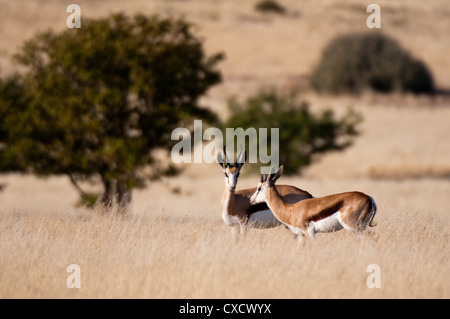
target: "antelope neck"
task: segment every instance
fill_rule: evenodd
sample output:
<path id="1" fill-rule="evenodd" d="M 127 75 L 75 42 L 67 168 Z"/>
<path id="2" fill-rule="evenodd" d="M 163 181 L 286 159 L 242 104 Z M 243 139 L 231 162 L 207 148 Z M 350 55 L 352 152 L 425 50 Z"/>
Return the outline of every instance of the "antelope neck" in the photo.
<path id="1" fill-rule="evenodd" d="M 223 214 L 228 213 L 230 213 L 230 208 L 232 205 L 234 201 L 235 188 L 231 188 L 227 186 L 226 185 L 223 195 Z"/>
<path id="2" fill-rule="evenodd" d="M 286 214 L 285 203 L 278 192 L 278 191 L 275 185 L 266 189 L 266 202 L 270 209 L 278 220 L 283 223 L 288 223 L 289 221 L 289 216 L 290 215 Z"/>

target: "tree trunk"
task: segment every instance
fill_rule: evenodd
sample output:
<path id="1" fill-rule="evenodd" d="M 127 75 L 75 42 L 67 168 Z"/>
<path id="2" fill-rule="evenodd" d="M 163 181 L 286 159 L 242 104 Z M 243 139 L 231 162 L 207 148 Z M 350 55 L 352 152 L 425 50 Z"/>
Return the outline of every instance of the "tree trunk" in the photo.
<path id="1" fill-rule="evenodd" d="M 126 213 L 131 202 L 132 197 L 131 190 L 129 190 L 127 186 L 125 181 L 122 181 L 117 184 L 117 201 L 118 207 L 121 213 Z"/>
<path id="2" fill-rule="evenodd" d="M 104 192 L 101 201 L 105 208 L 117 208 L 117 212 L 121 213 L 125 213 L 128 211 L 129 205 L 131 202 L 132 196 L 131 192 L 128 188 L 125 181 L 118 181 L 114 179 L 108 179 L 102 178 L 103 183 L 104 187 Z"/>
<path id="3" fill-rule="evenodd" d="M 104 190 L 101 201 L 102 203 L 106 208 L 111 207 L 114 205 L 114 201 L 116 193 L 116 183 L 114 180 L 106 179 L 102 178 L 104 189 Z"/>

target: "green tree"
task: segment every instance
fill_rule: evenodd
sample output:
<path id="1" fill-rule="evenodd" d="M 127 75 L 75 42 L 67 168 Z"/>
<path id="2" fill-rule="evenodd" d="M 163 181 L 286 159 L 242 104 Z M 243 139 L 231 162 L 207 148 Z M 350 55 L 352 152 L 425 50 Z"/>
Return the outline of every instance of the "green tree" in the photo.
<path id="1" fill-rule="evenodd" d="M 161 171 L 153 153 L 158 148 L 169 149 L 172 144 L 170 134 L 175 127 L 181 126 L 188 127 L 194 117 L 214 122 L 217 116 L 199 105 L 199 99 L 211 86 L 220 82 L 221 76 L 215 65 L 223 58 L 222 53 L 206 57 L 201 40 L 193 32 L 193 26 L 184 20 L 140 15 L 129 17 L 123 14 L 115 14 L 105 18 L 94 20 L 84 20 L 82 29 L 69 29 L 60 33 L 49 32 L 41 33 L 25 43 L 14 58 L 25 67 L 24 82 L 30 101 L 15 123 L 15 129 L 18 133 L 20 152 L 33 172 L 40 175 L 67 174 L 82 196 L 87 196 L 78 185 L 79 180 L 99 177 L 104 189 L 102 202 L 106 204 L 117 202 L 124 208 L 131 200 L 131 189 L 142 185 L 153 175 L 144 173 L 149 164 L 158 175 Z"/>
<path id="2" fill-rule="evenodd" d="M 30 100 L 25 91 L 20 76 L 16 75 L 12 75 L 4 79 L 0 79 L 0 172 L 21 171 L 21 172 L 28 171 L 24 157 L 21 155 L 18 138 L 19 134 L 17 123 L 19 123 L 21 116 L 26 109 Z"/>
<path id="3" fill-rule="evenodd" d="M 303 101 L 298 103 L 295 94 L 280 94 L 273 92 L 264 92 L 248 98 L 244 104 L 240 103 L 235 99 L 230 99 L 229 106 L 232 115 L 226 123 L 224 127 L 240 127 L 245 130 L 251 127 L 257 128 L 268 128 L 267 144 L 270 152 L 271 137 L 270 128 L 279 128 L 279 163 L 285 165 L 284 174 L 295 174 L 311 163 L 315 155 L 335 150 L 342 150 L 352 145 L 352 138 L 358 134 L 356 127 L 361 120 L 361 116 L 350 109 L 342 118 L 337 119 L 332 110 L 326 110 L 314 115 L 310 110 L 309 103 Z"/>

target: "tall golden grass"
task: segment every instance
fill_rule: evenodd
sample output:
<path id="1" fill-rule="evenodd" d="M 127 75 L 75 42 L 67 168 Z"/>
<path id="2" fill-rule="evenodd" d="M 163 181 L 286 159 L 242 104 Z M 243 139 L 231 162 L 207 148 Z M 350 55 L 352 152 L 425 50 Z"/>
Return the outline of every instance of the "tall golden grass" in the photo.
<path id="1" fill-rule="evenodd" d="M 377 226 L 370 229 L 374 235 L 358 235 L 345 231 L 318 235 L 316 243 L 308 242 L 303 246 L 298 246 L 291 233 L 283 227 L 266 230 L 250 230 L 241 240 L 233 241 L 230 228 L 221 221 L 219 201 L 223 180 L 218 171 L 216 176 L 191 178 L 184 176 L 165 182 L 154 183 L 149 188 L 136 193 L 132 211 L 124 217 L 113 212 L 105 213 L 101 209 L 89 210 L 74 207 L 64 201 L 75 197 L 68 181 L 63 178 L 53 178 L 44 182 L 28 176 L 10 176 L 6 180 L 11 190 L 36 185 L 35 197 L 53 192 L 53 199 L 44 198 L 34 200 L 34 209 L 19 203 L 27 197 L 25 193 L 6 199 L 7 189 L 2 196 L 8 208 L 0 213 L 0 298 L 448 298 L 450 294 L 448 275 L 449 227 L 448 207 L 450 184 L 446 181 L 427 180 L 413 181 L 376 181 L 364 179 L 329 181 L 314 179 L 283 178 L 279 181 L 304 187 L 317 196 L 338 191 L 358 189 L 373 195 L 378 205 Z M 71 264 L 78 264 L 81 270 L 81 288 L 67 288 L 66 281 L 69 275 L 66 267 Z M 366 281 L 370 274 L 366 268 L 372 264 L 380 265 L 381 274 L 381 288 L 368 288 Z M 241 187 L 254 185 L 256 177 L 243 177 L 240 183 Z M 173 186 L 180 186 L 181 192 L 172 192 Z M 58 189 L 51 190 L 51 184 L 59 185 Z"/>
<path id="2" fill-rule="evenodd" d="M 301 248 L 284 227 L 270 230 L 252 230 L 237 242 L 233 241 L 229 230 L 218 219 L 188 216 L 132 216 L 103 215 L 99 212 L 42 213 L 37 212 L 1 214 L 0 250 L 2 257 L 0 263 L 0 298 L 381 298 L 449 298 L 448 227 L 441 218 L 426 218 L 418 212 L 405 211 L 379 212 L 376 237 L 343 232 L 319 235 L 316 243 L 309 242 Z M 69 264 L 79 264 L 81 271 L 81 288 L 67 288 L 66 281 L 69 275 L 66 269 Z M 366 281 L 370 274 L 366 268 L 371 264 L 379 265 L 381 272 L 381 288 L 368 288 Z"/>

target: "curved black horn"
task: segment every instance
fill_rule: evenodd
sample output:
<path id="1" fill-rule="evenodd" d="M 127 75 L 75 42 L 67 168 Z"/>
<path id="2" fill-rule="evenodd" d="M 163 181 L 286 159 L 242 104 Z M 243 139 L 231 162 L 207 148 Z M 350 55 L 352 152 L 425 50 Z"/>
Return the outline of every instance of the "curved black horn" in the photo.
<path id="1" fill-rule="evenodd" d="M 217 157 L 217 161 L 222 168 L 225 168 L 226 165 L 222 155 L 220 152 L 218 152 Z"/>
<path id="2" fill-rule="evenodd" d="M 223 166 L 227 166 L 230 165 L 230 162 L 227 155 L 226 150 L 226 143 L 223 147 L 223 152 L 225 157 L 224 161 L 225 165 Z"/>

